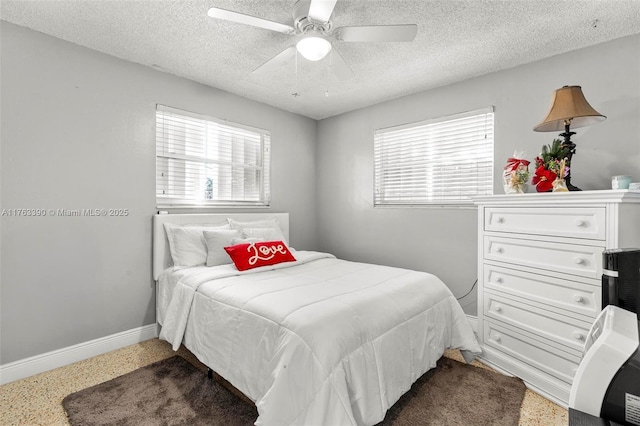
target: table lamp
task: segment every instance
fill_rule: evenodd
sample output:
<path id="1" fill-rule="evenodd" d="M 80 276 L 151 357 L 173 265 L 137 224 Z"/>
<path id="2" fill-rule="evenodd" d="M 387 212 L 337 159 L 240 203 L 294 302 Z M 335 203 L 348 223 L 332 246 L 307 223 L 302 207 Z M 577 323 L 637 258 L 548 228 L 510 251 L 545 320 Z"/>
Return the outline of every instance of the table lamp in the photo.
<path id="1" fill-rule="evenodd" d="M 570 127 L 583 127 L 597 123 L 607 118 L 595 110 L 586 100 L 582 92 L 581 86 L 565 86 L 554 91 L 551 107 L 544 120 L 539 124 L 533 128 L 534 131 L 545 132 L 564 130 L 564 133 L 558 134 L 563 137 L 562 147 L 568 150 L 567 163 L 570 166 L 568 174 L 565 178 L 567 188 L 571 191 L 580 191 L 580 189 L 571 184 L 571 175 L 572 157 L 575 152 L 576 144 L 570 140 L 571 136 L 575 134 L 575 132 L 570 131 Z"/>

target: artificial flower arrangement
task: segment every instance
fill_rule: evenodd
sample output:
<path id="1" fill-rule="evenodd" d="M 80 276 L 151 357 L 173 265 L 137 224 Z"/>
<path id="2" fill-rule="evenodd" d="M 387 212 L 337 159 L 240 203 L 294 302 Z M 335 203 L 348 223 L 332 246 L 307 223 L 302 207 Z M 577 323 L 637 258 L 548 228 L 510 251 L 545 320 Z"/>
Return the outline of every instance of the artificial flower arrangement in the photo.
<path id="1" fill-rule="evenodd" d="M 506 194 L 514 194 L 526 192 L 526 186 L 529 176 L 528 166 L 530 161 L 523 159 L 523 154 L 520 152 L 514 152 L 514 156 L 507 160 L 507 164 L 504 168 L 503 177 L 503 186 Z"/>
<path id="2" fill-rule="evenodd" d="M 558 139 L 554 139 L 552 144 L 543 146 L 540 156 L 535 158 L 536 169 L 531 183 L 536 186 L 537 192 L 562 191 L 567 191 L 564 180 L 569 173 L 568 149 L 562 146 L 562 141 Z"/>

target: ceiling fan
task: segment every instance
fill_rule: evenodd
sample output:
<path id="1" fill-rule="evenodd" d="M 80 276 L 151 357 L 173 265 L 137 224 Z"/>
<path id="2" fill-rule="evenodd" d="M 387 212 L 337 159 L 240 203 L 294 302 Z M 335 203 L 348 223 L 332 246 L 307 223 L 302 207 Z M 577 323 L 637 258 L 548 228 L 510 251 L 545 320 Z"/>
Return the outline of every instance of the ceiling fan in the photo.
<path id="1" fill-rule="evenodd" d="M 413 41 L 417 32 L 417 24 L 358 26 L 349 26 L 333 28 L 331 19 L 337 0 L 298 0 L 293 7 L 293 26 L 288 25 L 240 13 L 214 7 L 210 8 L 207 14 L 211 17 L 244 24 L 296 36 L 296 44 L 287 48 L 257 68 L 253 72 L 278 69 L 298 52 L 306 59 L 312 61 L 318 61 L 324 58 L 331 52 L 331 68 L 338 78 L 347 79 L 353 76 L 353 72 L 340 54 L 332 47 L 332 39 L 344 42 L 404 42 Z"/>

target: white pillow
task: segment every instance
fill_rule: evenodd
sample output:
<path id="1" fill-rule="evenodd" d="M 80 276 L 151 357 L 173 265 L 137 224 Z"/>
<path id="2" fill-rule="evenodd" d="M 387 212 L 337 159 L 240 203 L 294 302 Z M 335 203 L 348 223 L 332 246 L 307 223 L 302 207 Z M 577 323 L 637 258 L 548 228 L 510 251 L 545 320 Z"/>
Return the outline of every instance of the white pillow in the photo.
<path id="1" fill-rule="evenodd" d="M 231 218 L 227 218 L 228 222 L 231 228 L 235 229 L 247 227 L 279 227 L 279 222 L 276 218 L 268 219 L 264 219 L 252 221 L 239 221 Z"/>
<path id="2" fill-rule="evenodd" d="M 265 241 L 276 241 L 280 240 L 288 244 L 280 227 L 277 219 L 268 219 L 246 222 L 239 221 L 229 218 L 228 221 L 231 228 L 239 230 L 248 238 L 265 238 Z M 266 231 L 267 228 L 274 230 L 270 232 Z"/>
<path id="3" fill-rule="evenodd" d="M 242 228 L 242 231 L 244 238 L 255 238 L 260 239 L 264 241 L 282 241 L 286 243 L 284 236 L 279 228 Z"/>
<path id="4" fill-rule="evenodd" d="M 232 260 L 224 249 L 226 247 L 234 245 L 233 240 L 241 238 L 241 231 L 228 229 L 229 230 L 204 230 L 203 233 L 207 249 L 206 266 L 217 266 L 232 263 Z"/>
<path id="5" fill-rule="evenodd" d="M 242 244 L 249 244 L 259 242 L 264 242 L 264 240 L 260 238 L 233 238 L 231 242 L 231 246 Z"/>
<path id="6" fill-rule="evenodd" d="M 259 242 L 272 241 L 283 241 L 284 243 L 284 240 L 266 240 L 262 238 L 236 238 L 232 239 L 232 246 L 242 244 L 247 244 Z M 285 247 L 286 245 L 290 252 L 296 252 L 296 250 L 292 247 L 287 246 L 286 241 L 285 243 Z"/>
<path id="7" fill-rule="evenodd" d="M 217 226 L 206 226 L 194 225 L 182 226 L 171 224 L 164 224 L 169 244 L 170 251 L 174 266 L 177 269 L 202 265 L 206 264 L 207 253 L 207 249 L 203 234 L 203 230 L 219 230 L 230 229 L 229 224 L 224 224 Z"/>

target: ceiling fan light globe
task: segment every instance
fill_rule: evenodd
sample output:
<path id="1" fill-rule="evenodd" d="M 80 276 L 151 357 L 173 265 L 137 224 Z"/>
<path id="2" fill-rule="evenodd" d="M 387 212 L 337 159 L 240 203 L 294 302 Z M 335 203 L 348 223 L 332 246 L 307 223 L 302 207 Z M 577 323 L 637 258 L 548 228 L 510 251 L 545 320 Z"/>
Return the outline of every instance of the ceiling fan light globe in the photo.
<path id="1" fill-rule="evenodd" d="M 324 38 L 316 36 L 310 36 L 302 39 L 295 45 L 299 53 L 306 59 L 310 61 L 318 61 L 322 59 L 330 52 L 332 47 L 330 42 Z"/>

